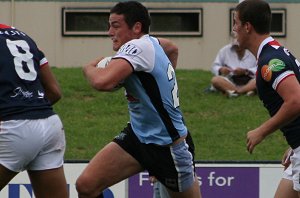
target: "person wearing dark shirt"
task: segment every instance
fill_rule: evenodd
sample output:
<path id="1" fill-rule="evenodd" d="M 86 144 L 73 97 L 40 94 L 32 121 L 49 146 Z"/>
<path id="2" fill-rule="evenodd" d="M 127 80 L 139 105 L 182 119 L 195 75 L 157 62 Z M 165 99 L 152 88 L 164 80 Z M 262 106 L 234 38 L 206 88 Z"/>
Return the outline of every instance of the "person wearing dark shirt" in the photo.
<path id="1" fill-rule="evenodd" d="M 294 154 L 290 157 L 293 181 L 289 190 L 298 192 L 298 196 L 300 197 L 300 125 L 300 75 L 299 70 L 300 64 L 298 60 L 294 57 L 290 51 L 270 36 L 271 18 L 271 10 L 269 5 L 266 1 L 260 0 L 245 0 L 238 4 L 235 10 L 233 31 L 236 33 L 238 42 L 241 47 L 248 49 L 257 57 L 257 65 L 256 84 L 259 97 L 268 111 L 271 117 L 256 128 L 247 133 L 247 150 L 252 153 L 256 145 L 262 142 L 266 137 L 279 129 L 283 132 L 287 142 L 293 151 Z"/>
<path id="2" fill-rule="evenodd" d="M 67 186 L 63 168 L 63 160 L 65 149 L 65 138 L 63 126 L 59 116 L 52 110 L 52 104 L 56 103 L 61 97 L 61 92 L 58 84 L 50 69 L 48 62 L 43 52 L 39 49 L 34 41 L 25 33 L 19 30 L 4 24 L 0 24 L 0 192 L 20 171 L 27 170 L 35 196 L 36 198 L 68 198 L 68 193 Z"/>

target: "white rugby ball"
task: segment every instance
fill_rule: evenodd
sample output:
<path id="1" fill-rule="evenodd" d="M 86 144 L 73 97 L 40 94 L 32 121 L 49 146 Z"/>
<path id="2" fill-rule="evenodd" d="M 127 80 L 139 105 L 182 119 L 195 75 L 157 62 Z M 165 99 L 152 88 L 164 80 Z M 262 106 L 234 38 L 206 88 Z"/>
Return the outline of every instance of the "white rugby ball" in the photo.
<path id="1" fill-rule="evenodd" d="M 99 68 L 105 68 L 111 60 L 113 58 L 110 56 L 106 57 L 105 57 L 100 61 L 99 62 L 96 67 Z"/>
<path id="2" fill-rule="evenodd" d="M 105 68 L 111 60 L 112 58 L 113 57 L 109 56 L 104 58 L 100 61 L 99 62 L 96 67 L 99 68 Z M 120 89 L 122 86 L 123 88 L 123 82 L 119 82 L 119 84 L 113 89 L 114 91 Z"/>

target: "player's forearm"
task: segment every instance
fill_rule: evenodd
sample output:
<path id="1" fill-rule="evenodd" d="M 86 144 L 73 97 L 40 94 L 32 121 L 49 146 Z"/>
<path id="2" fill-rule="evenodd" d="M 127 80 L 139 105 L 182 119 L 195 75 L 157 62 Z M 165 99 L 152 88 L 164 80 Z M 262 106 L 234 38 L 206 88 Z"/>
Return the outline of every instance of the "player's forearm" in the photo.
<path id="1" fill-rule="evenodd" d="M 171 62 L 171 63 L 174 69 L 175 67 L 176 69 L 178 57 L 179 51 L 177 45 L 176 45 L 171 41 L 167 39 L 162 38 L 158 38 L 161 46 Z"/>
<path id="2" fill-rule="evenodd" d="M 96 67 L 91 63 L 88 64 L 86 64 L 83 68 L 83 73 L 85 77 L 88 81 L 89 83 L 93 88 L 98 89 L 95 86 L 96 83 L 95 83 L 97 75 L 96 77 Z"/>
<path id="3" fill-rule="evenodd" d="M 291 122 L 295 119 L 300 115 L 300 106 L 298 105 L 293 105 L 293 103 L 289 103 L 285 102 L 278 111 L 275 115 L 261 125 L 260 127 L 262 130 L 265 137 L 270 134 L 283 127 Z"/>

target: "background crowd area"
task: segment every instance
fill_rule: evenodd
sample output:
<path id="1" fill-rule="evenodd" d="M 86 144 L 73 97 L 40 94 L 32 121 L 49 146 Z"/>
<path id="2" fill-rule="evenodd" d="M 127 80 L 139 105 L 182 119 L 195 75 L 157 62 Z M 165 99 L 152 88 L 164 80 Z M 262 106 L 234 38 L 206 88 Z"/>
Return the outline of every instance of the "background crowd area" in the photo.
<path id="1" fill-rule="evenodd" d="M 190 131 L 193 137 L 196 149 L 195 161 L 280 161 L 283 153 L 288 147 L 282 134 L 279 130 L 266 139 L 264 143 L 259 145 L 252 154 L 248 153 L 246 147 L 246 132 L 255 128 L 269 117 L 268 113 L 263 107 L 257 95 L 251 97 L 244 95 L 234 98 L 228 98 L 219 92 L 204 92 L 205 88 L 209 86 L 212 75 L 211 71 L 197 70 L 188 70 L 178 69 L 176 72 L 180 94 L 179 92 L 180 107 L 184 115 L 186 124 Z M 52 68 L 59 82 L 63 93 L 63 98 L 54 107 L 56 111 L 60 116 L 64 124 L 67 143 L 67 148 L 65 156 L 65 160 L 90 160 L 95 153 L 116 136 L 125 125 L 129 118 L 127 110 L 127 102 L 124 96 L 124 89 L 122 88 L 114 92 L 98 92 L 90 87 L 83 76 L 81 68 Z"/>

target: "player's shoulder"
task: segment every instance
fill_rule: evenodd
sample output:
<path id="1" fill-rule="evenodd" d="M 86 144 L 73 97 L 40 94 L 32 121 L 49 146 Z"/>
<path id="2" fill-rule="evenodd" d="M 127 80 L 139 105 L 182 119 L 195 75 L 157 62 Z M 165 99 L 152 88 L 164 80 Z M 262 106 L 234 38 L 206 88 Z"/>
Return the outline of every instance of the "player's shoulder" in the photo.
<path id="1" fill-rule="evenodd" d="M 281 59 L 283 60 L 288 59 L 289 53 L 289 51 L 285 48 L 282 46 L 276 46 L 268 45 L 262 50 L 264 50 L 264 54 L 263 52 L 264 57 L 275 58 Z"/>
<path id="2" fill-rule="evenodd" d="M 149 35 L 143 35 L 142 37 L 135 39 L 132 40 L 127 43 L 129 43 L 133 44 L 142 48 L 145 47 L 149 47 L 147 46 L 151 44 L 151 40 Z"/>
<path id="3" fill-rule="evenodd" d="M 124 44 L 119 50 L 118 53 L 119 54 L 133 55 L 134 56 L 139 54 L 143 52 L 143 51 L 147 51 L 147 50 L 151 44 L 147 36 L 145 35 L 140 38 L 136 39 L 133 39 Z"/>
<path id="4" fill-rule="evenodd" d="M 8 29 L 12 28 L 12 27 L 5 24 L 0 24 L 0 29 Z"/>

